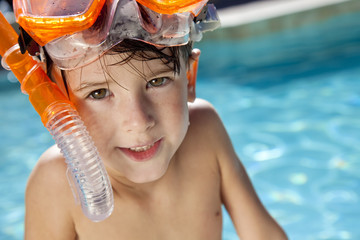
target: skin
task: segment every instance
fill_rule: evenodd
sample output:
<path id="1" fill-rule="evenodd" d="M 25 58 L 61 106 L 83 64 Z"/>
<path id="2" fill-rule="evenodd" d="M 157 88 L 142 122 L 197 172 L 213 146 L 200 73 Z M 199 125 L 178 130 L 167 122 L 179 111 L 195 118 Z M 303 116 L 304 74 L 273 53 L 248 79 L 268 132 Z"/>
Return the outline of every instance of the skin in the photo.
<path id="1" fill-rule="evenodd" d="M 227 133 L 218 115 L 209 102 L 195 98 L 195 82 L 188 82 L 186 74 L 188 70 L 183 60 L 180 74 L 175 75 L 168 67 L 159 60 L 143 62 L 132 59 L 129 64 L 122 65 L 112 64 L 122 59 L 122 55 L 106 56 L 82 69 L 67 72 L 69 96 L 77 108 L 97 147 L 106 167 L 113 187 L 115 208 L 111 216 L 102 222 L 96 223 L 92 222 L 84 216 L 79 205 L 75 204 L 72 193 L 65 175 L 67 167 L 58 148 L 54 146 L 47 150 L 40 158 L 29 179 L 26 194 L 25 239 L 31 240 L 52 239 L 56 240 L 65 239 L 108 239 L 134 239 L 179 240 L 188 239 L 221 240 L 222 222 L 221 207 L 223 203 L 230 214 L 240 239 L 273 239 L 287 239 L 285 233 L 263 207 L 254 190 L 243 166 L 236 155 Z M 159 141 L 159 146 L 155 154 L 149 158 L 141 161 L 135 161 L 121 149 L 149 146 Z M 201 55 L 199 50 L 193 50 L 190 60 L 190 64 Z M 59 71 L 55 69 L 52 76 L 58 81 L 60 77 Z M 137 73 L 134 69 L 140 70 L 142 74 Z"/>

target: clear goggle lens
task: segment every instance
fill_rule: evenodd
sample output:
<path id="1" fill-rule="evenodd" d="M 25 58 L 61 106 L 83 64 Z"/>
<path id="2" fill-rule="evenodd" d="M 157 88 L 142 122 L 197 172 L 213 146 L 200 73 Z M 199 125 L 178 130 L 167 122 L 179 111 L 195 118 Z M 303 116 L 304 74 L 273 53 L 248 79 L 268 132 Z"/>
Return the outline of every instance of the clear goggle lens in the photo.
<path id="1" fill-rule="evenodd" d="M 162 14 L 138 3 L 137 0 L 82 0 L 83 6 L 76 9 L 71 5 L 78 5 L 79 1 L 69 0 L 53 0 L 55 8 L 64 8 L 56 12 L 49 10 L 45 10 L 45 5 L 51 9 L 51 1 L 43 1 L 48 3 L 36 9 L 29 10 L 31 5 L 36 3 L 41 4 L 42 0 L 15 0 L 16 4 L 23 3 L 22 8 L 17 8 L 27 14 L 17 14 L 19 23 L 30 35 L 36 42 L 45 47 L 52 60 L 62 69 L 74 69 L 85 65 L 91 62 L 115 45 L 125 39 L 133 39 L 143 41 L 158 46 L 174 46 L 183 45 L 191 41 L 199 41 L 202 36 L 202 32 L 212 30 L 218 27 L 220 23 L 214 6 L 209 4 L 206 13 L 206 17 L 201 16 L 201 21 L 198 20 L 202 14 L 197 9 L 198 16 L 190 12 L 184 12 L 172 14 Z M 91 21 L 91 26 L 76 26 L 75 22 L 71 22 L 71 18 L 87 18 L 89 12 L 92 16 Z M 32 18 L 30 14 L 46 14 L 41 12 L 46 12 L 47 16 L 44 17 L 43 22 L 39 20 L 43 17 Z M 185 2 L 196 1 L 202 4 L 200 10 L 203 10 L 207 0 L 186 0 Z M 98 6 L 99 13 L 91 10 L 94 6 Z M 64 5 L 71 8 L 71 11 L 65 9 Z M 100 1 L 104 1 L 106 5 L 101 5 Z M 196 16 L 196 23 L 193 21 Z M 47 22 L 51 20 L 54 22 Z M 34 27 L 30 26 L 32 23 Z"/>

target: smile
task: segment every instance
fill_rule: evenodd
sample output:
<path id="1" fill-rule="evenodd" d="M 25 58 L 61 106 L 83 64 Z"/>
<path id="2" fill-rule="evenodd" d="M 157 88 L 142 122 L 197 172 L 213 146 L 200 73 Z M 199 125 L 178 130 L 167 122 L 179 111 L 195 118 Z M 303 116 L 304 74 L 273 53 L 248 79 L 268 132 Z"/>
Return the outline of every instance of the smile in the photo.
<path id="1" fill-rule="evenodd" d="M 153 144 L 149 144 L 151 145 L 141 147 L 129 148 L 131 151 L 140 152 L 146 151 L 153 147 L 155 144 L 154 142 Z"/>
<path id="2" fill-rule="evenodd" d="M 131 159 L 135 161 L 140 162 L 144 161 L 149 160 L 153 157 L 154 157 L 156 153 L 157 153 L 162 141 L 162 139 L 159 140 L 149 145 L 135 147 L 125 148 L 120 148 L 121 151 L 127 156 Z"/>

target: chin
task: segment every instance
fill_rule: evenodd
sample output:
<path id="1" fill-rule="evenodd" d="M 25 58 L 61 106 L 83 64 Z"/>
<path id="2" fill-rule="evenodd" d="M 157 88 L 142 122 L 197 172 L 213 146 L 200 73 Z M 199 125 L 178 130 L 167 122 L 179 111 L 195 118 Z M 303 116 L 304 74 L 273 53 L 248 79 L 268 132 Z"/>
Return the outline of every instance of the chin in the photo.
<path id="1" fill-rule="evenodd" d="M 138 184 L 142 184 L 154 182 L 162 178 L 165 174 L 167 169 L 163 170 L 160 170 L 147 172 L 147 173 L 142 172 L 138 172 L 131 175 L 133 176 L 127 176 L 127 179 L 132 182 Z"/>
<path id="2" fill-rule="evenodd" d="M 129 177 L 128 180 L 136 184 L 142 184 L 154 182 L 160 179 L 163 175 L 161 176 L 145 176 Z"/>

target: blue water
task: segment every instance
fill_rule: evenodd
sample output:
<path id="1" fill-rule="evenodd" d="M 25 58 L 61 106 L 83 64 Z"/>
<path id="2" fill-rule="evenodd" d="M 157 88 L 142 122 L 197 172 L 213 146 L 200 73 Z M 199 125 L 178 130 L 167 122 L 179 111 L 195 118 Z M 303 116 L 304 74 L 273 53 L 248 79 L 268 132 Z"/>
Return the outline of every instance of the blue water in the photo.
<path id="1" fill-rule="evenodd" d="M 284 228 L 291 239 L 299 240 L 316 239 L 360 239 L 360 231 L 358 227 L 360 218 L 360 21 L 360 14 L 348 14 L 310 26 L 306 26 L 261 37 L 238 41 L 205 42 L 198 46 L 203 50 L 200 63 L 197 95 L 213 103 L 221 115 L 238 154 L 244 163 L 261 199 L 269 211 Z M 7 73 L 0 72 L 0 151 L 2 155 L 0 161 L 0 239 L 23 239 L 24 192 L 28 175 L 42 152 L 53 143 L 51 137 L 43 127 L 39 118 L 28 102 L 26 96 L 21 94 L 17 84 L 12 84 L 7 81 Z M 228 240 L 238 239 L 228 216 L 225 211 L 223 239 Z"/>
<path id="2" fill-rule="evenodd" d="M 199 46 L 203 50 L 198 89 L 198 96 L 208 99 L 215 105 L 224 121 L 237 152 L 247 168 L 258 194 L 270 212 L 284 228 L 291 239 L 360 239 L 360 192 L 360 25 L 360 13 L 332 18 L 312 26 L 305 26 L 262 37 L 247 39 L 242 41 L 226 40 L 219 42 L 205 42 Z M 230 224 L 225 224 L 224 239 L 236 239 L 234 230 Z"/>

